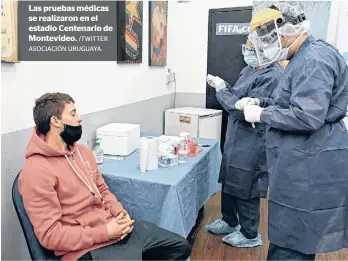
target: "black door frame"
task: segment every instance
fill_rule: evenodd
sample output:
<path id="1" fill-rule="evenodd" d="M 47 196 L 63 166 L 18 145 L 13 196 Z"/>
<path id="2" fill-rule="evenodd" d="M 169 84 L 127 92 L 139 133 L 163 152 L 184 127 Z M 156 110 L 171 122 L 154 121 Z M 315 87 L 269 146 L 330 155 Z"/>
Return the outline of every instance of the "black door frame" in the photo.
<path id="1" fill-rule="evenodd" d="M 240 7 L 231 7 L 225 8 L 209 9 L 208 31 L 207 61 L 207 69 L 206 74 L 208 74 L 209 66 L 210 63 L 211 65 L 211 58 L 212 60 L 211 52 L 212 48 L 211 43 L 213 35 L 213 25 L 213 21 L 212 21 L 214 13 L 228 12 L 241 11 L 248 11 L 252 12 L 253 7 L 251 6 L 244 6 Z M 227 112 L 223 109 L 221 105 L 219 105 L 220 108 L 223 112 L 222 124 L 221 129 L 221 142 L 220 146 L 222 153 L 225 140 L 226 131 L 222 131 L 227 128 L 227 123 L 228 117 Z M 210 107 L 211 106 L 207 106 L 208 99 L 208 95 L 210 95 L 209 87 L 207 83 L 206 85 L 206 107 Z M 233 85 L 236 83 L 231 83 L 229 84 Z"/>
<path id="2" fill-rule="evenodd" d="M 207 44 L 208 44 L 207 49 L 207 74 L 208 72 L 208 64 L 210 64 L 211 60 L 211 44 L 212 34 L 209 34 L 212 30 L 213 24 L 212 26 L 212 21 L 213 13 L 222 12 L 241 11 L 248 10 L 252 11 L 252 6 L 242 6 L 244 7 L 239 7 L 223 8 L 213 9 L 209 9 L 208 31 L 208 41 Z"/>

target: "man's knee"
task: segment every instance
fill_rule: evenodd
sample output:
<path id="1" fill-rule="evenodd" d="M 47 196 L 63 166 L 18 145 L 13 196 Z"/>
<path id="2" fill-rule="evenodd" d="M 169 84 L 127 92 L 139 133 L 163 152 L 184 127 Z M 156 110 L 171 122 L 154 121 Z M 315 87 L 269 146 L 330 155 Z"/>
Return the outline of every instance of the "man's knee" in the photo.
<path id="1" fill-rule="evenodd" d="M 158 238 L 164 237 L 162 239 L 168 240 L 169 243 L 170 241 L 170 245 L 174 248 L 177 255 L 180 259 L 181 260 L 185 260 L 190 256 L 191 250 L 191 246 L 187 240 L 183 237 L 177 234 L 161 228 L 154 224 L 146 221 L 140 220 L 135 222 L 135 226 L 145 228 L 145 230 L 156 234 L 154 235 Z"/>
<path id="2" fill-rule="evenodd" d="M 149 222 L 142 220 L 138 220 L 134 223 L 140 225 L 149 224 Z"/>
<path id="3" fill-rule="evenodd" d="M 156 225 L 147 221 L 143 220 L 137 220 L 134 224 L 134 226 L 141 229 L 145 229 L 146 231 L 150 231 L 152 230 L 155 225 L 156 227 Z"/>
<path id="4" fill-rule="evenodd" d="M 184 249 L 185 251 L 184 253 L 186 254 L 186 258 L 185 256 L 186 260 L 189 256 L 190 257 L 191 252 L 192 248 L 188 241 L 185 239 L 185 245 Z"/>
<path id="5" fill-rule="evenodd" d="M 188 241 L 184 238 L 183 237 L 178 241 L 180 241 L 179 246 L 180 244 L 179 250 L 181 253 L 184 260 L 185 260 L 190 256 L 191 252 L 191 246 Z"/>

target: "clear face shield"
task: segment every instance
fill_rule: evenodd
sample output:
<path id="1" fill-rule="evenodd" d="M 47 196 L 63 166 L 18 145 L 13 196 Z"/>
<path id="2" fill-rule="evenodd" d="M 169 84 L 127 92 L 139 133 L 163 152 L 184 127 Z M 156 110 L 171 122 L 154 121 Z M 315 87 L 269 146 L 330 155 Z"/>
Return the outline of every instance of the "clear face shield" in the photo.
<path id="1" fill-rule="evenodd" d="M 276 19 L 257 27 L 250 35 L 261 66 L 265 66 L 278 61 L 283 61 L 288 59 L 289 50 L 294 43 L 305 33 L 309 31 L 310 27 L 310 22 L 306 20 L 304 14 L 297 15 L 296 17 L 291 16 L 287 16 L 283 14 L 285 17 L 285 21 L 281 18 Z M 287 38 L 287 43 L 282 46 L 282 39 Z"/>
<path id="2" fill-rule="evenodd" d="M 255 31 L 251 32 L 251 36 L 253 43 L 260 65 L 263 66 L 273 63 L 278 60 L 282 53 L 283 48 L 281 42 L 281 37 L 279 33 L 279 30 L 277 26 L 276 21 L 270 21 L 270 22 L 260 27 Z"/>

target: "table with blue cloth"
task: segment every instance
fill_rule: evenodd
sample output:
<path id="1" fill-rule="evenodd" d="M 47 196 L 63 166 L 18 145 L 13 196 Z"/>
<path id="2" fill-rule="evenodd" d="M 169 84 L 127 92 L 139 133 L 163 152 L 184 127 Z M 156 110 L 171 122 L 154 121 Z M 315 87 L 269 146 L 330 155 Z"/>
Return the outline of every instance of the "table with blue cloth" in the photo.
<path id="1" fill-rule="evenodd" d="M 212 196 L 222 188 L 218 182 L 218 178 L 221 161 L 221 152 L 218 140 L 198 139 L 193 139 L 200 144 L 211 145 L 208 147 L 203 147 L 203 151 L 194 157 L 186 157 L 186 163 L 176 166 L 168 168 L 164 168 L 160 167 L 156 170 L 143 173 L 140 170 L 139 152 L 137 150 L 123 160 L 104 159 L 104 163 L 100 165 L 100 170 L 110 190 L 123 205 L 133 219 L 151 222 L 163 228 L 183 236 L 187 238 L 191 230 L 195 225 L 199 211 Z"/>

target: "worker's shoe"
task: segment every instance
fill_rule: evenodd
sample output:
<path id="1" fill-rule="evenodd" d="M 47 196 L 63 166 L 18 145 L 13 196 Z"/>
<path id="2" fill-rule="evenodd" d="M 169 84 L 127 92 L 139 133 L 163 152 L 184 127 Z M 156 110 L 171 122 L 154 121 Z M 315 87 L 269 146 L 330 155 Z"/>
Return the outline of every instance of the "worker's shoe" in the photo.
<path id="1" fill-rule="evenodd" d="M 217 219 L 212 223 L 208 225 L 206 225 L 206 230 L 214 234 L 228 234 L 239 230 L 240 228 L 240 226 L 233 227 L 229 226 L 226 222 L 221 219 Z"/>
<path id="2" fill-rule="evenodd" d="M 260 233 L 256 238 L 252 239 L 247 239 L 239 230 L 234 232 L 233 232 L 222 238 L 222 241 L 225 243 L 235 247 L 245 248 L 249 248 L 253 247 L 262 246 L 263 244 L 262 239 Z"/>

